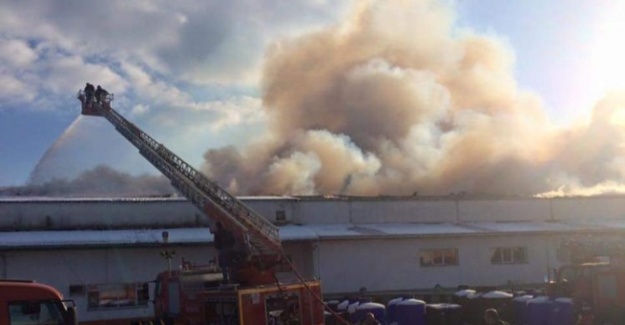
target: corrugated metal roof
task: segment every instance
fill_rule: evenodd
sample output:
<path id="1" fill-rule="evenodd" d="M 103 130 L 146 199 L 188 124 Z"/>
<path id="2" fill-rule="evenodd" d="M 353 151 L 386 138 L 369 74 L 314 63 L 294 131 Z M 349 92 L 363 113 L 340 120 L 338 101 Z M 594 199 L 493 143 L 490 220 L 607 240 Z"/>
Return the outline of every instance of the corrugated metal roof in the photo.
<path id="1" fill-rule="evenodd" d="M 213 242 L 213 236 L 208 228 L 176 228 L 174 229 L 117 230 L 75 230 L 53 231 L 30 231 L 0 232 L 0 249 L 5 249 L 59 247 L 74 247 L 79 246 L 83 247 L 106 246 L 126 246 L 137 245 L 141 246 L 164 245 L 162 233 L 168 231 L 168 244 L 176 245 L 191 244 L 209 244 Z M 280 237 L 282 241 L 306 241 L 319 239 L 313 231 L 304 227 L 290 225 L 280 228 Z"/>
<path id="2" fill-rule="evenodd" d="M 180 196 L 158 197 L 47 197 L 25 196 L 0 196 L 0 203 L 19 203 L 23 202 L 36 203 L 66 203 L 89 202 L 152 202 L 189 201 L 185 198 Z M 244 201 L 272 201 L 277 200 L 292 201 L 296 201 L 297 197 L 287 196 L 238 196 L 237 199 Z"/>
<path id="3" fill-rule="evenodd" d="M 421 236 L 471 234 L 476 232 L 475 230 L 463 227 L 457 224 L 447 223 L 387 223 L 383 224 L 360 224 L 356 225 L 350 224 L 331 224 L 305 225 L 316 232 L 320 239 L 344 239 L 362 237 L 402 237 L 409 236 L 414 237 Z"/>
<path id="4" fill-rule="evenodd" d="M 595 219 L 592 224 L 585 224 L 565 221 L 555 222 L 479 222 L 457 223 L 394 223 L 372 224 L 334 224 L 305 225 L 316 233 L 320 239 L 333 239 L 378 238 L 386 238 L 448 236 L 457 236 L 480 235 L 484 236 L 495 235 L 556 233 L 572 233 L 586 231 L 625 231 L 625 221 L 611 220 L 602 221 Z"/>
<path id="5" fill-rule="evenodd" d="M 576 220 L 566 221 L 567 223 L 588 229 L 597 228 L 597 227 L 601 228 L 606 227 L 620 229 L 625 229 L 625 220 L 619 219 L 604 219 L 592 218 L 588 218 L 583 220 Z"/>
<path id="6" fill-rule="evenodd" d="M 88 202 L 92 203 L 97 202 L 148 202 L 171 201 L 187 201 L 186 198 L 174 196 L 170 197 L 151 197 L 139 198 L 133 197 L 123 198 L 87 197 L 25 197 L 18 196 L 4 197 L 0 196 L 0 203 L 21 203 L 25 202 L 32 203 L 73 203 Z"/>
<path id="7" fill-rule="evenodd" d="M 583 230 L 589 230 L 589 228 L 584 228 L 577 225 L 566 222 L 539 222 L 541 221 L 525 222 L 518 221 L 514 222 L 470 222 L 465 224 L 466 227 L 470 227 L 479 231 L 489 233 L 493 233 L 497 232 L 502 233 L 521 233 L 544 232 L 571 232 Z"/>
<path id="8" fill-rule="evenodd" d="M 611 199 L 625 199 L 625 195 L 617 194 L 611 195 L 589 196 L 573 196 L 548 198 L 531 196 L 483 195 L 461 194 L 448 195 L 390 196 L 362 196 L 328 195 L 292 196 L 286 195 L 282 196 L 278 195 L 254 196 L 237 196 L 242 200 L 278 200 L 301 201 L 400 201 L 476 201 L 474 200 L 483 201 L 523 201 L 527 200 L 540 201 L 594 200 Z M 0 202 L 25 202 L 49 201 L 58 202 L 95 201 L 160 201 L 177 200 L 184 201 L 187 199 L 179 195 L 167 196 L 139 197 L 59 197 L 3 195 L 0 192 Z"/>
<path id="9" fill-rule="evenodd" d="M 183 229 L 176 229 L 126 230 L 90 230 L 56 231 L 28 231 L 6 232 L 0 233 L 0 248 L 31 248 L 40 247 L 109 246 L 148 245 L 160 245 L 164 244 L 162 237 L 163 230 L 169 233 L 169 243 L 176 244 L 208 243 L 212 242 L 212 237 L 207 229 L 199 228 L 191 228 Z"/>

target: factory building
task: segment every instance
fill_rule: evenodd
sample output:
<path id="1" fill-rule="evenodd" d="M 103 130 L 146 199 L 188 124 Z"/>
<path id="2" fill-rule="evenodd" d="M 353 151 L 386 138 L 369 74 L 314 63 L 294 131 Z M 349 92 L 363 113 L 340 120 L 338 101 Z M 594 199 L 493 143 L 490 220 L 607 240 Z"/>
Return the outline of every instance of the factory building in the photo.
<path id="1" fill-rule="evenodd" d="M 625 197 L 567 198 L 550 199 L 522 198 L 395 197 L 382 198 L 332 197 L 249 197 L 241 200 L 280 227 L 280 234 L 285 252 L 304 276 L 321 278 L 324 293 L 329 296 L 365 291 L 369 293 L 393 293 L 454 288 L 460 285 L 518 287 L 542 283 L 551 268 L 557 268 L 564 261 L 558 249 L 561 243 L 574 238 L 601 237 L 618 237 L 625 234 Z M 216 255 L 209 229 L 209 220 L 184 199 L 175 198 L 105 199 L 0 198 L 0 278 L 32 279 L 53 285 L 77 305 L 81 321 L 117 318 L 150 317 L 153 307 L 139 293 L 144 284 L 169 267 L 178 267 L 184 261 L 207 265 Z M 279 276 L 284 280 L 290 275 L 286 273 Z"/>

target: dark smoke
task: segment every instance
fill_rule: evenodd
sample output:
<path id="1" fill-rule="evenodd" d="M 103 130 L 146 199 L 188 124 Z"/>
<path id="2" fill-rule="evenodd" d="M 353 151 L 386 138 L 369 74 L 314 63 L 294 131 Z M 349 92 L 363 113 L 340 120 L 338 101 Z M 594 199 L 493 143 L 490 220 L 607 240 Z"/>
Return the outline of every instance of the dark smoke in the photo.
<path id="1" fill-rule="evenodd" d="M 269 133 L 242 150 L 228 147 L 206 151 L 203 171 L 236 194 L 299 194 L 406 195 L 414 192 L 439 195 L 457 192 L 509 195 L 550 195 L 584 193 L 621 192 L 620 186 L 625 180 L 625 161 L 623 155 L 625 115 L 621 108 L 623 94 L 611 94 L 598 104 L 589 123 L 561 129 L 549 122 L 538 96 L 518 88 L 514 76 L 514 55 L 499 39 L 455 28 L 452 9 L 435 1 L 418 0 L 399 2 L 368 2 L 356 8 L 350 18 L 342 24 L 294 39 L 277 42 L 268 50 L 263 76 L 263 102 L 269 122 Z M 623 124 L 614 125 L 615 115 L 620 114 Z"/>

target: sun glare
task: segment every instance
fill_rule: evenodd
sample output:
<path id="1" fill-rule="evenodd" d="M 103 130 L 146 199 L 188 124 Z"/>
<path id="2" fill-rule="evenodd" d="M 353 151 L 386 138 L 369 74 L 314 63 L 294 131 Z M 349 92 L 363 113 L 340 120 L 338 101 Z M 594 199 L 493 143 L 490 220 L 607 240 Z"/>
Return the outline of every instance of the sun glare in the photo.
<path id="1" fill-rule="evenodd" d="M 625 88 L 625 33 L 625 20 L 621 18 L 625 16 L 625 3 L 614 1 L 610 7 L 606 7 L 604 13 L 598 17 L 597 27 L 594 33 L 594 39 L 591 43 L 592 63 L 591 61 L 594 77 L 591 81 L 597 83 L 601 90 L 606 91 L 617 88 Z"/>

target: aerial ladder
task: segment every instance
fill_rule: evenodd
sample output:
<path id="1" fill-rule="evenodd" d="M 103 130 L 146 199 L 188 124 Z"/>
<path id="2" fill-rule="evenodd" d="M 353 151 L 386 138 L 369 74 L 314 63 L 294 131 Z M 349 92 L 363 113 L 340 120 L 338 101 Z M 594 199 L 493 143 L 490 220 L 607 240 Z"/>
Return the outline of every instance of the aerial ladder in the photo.
<path id="1" fill-rule="evenodd" d="M 134 124 L 130 122 L 110 106 L 114 94 L 107 94 L 99 102 L 91 95 L 79 90 L 77 97 L 82 103 L 82 115 L 103 116 L 131 143 L 135 146 L 144 157 L 170 180 L 171 184 L 211 220 L 221 222 L 224 228 L 232 232 L 238 245 L 239 257 L 235 262 L 232 272 L 237 282 L 243 285 L 260 285 L 275 282 L 275 267 L 279 264 L 284 262 L 282 249 L 278 228 L 269 221 L 247 206 L 216 183 L 209 179 L 163 145 L 155 140 Z"/>

